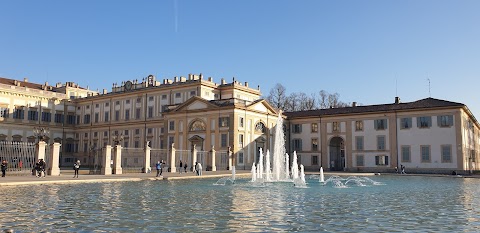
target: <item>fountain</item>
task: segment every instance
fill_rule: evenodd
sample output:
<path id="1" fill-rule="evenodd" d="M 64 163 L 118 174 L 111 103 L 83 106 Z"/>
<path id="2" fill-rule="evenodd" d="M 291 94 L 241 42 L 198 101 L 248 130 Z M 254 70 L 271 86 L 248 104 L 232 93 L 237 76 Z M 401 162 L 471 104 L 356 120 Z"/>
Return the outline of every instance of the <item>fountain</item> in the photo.
<path id="1" fill-rule="evenodd" d="M 320 167 L 320 173 L 319 182 L 324 183 L 325 181 L 324 176 L 323 167 Z"/>

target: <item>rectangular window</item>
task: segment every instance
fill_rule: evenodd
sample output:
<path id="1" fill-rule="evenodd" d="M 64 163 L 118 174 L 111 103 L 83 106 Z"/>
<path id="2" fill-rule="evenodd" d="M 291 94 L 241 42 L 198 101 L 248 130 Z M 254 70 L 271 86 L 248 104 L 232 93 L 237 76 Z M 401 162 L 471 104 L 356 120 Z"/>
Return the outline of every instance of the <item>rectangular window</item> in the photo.
<path id="1" fill-rule="evenodd" d="M 140 129 L 135 129 L 135 134 L 138 135 L 140 134 Z"/>
<path id="2" fill-rule="evenodd" d="M 130 100 L 126 100 L 126 104 L 130 104 Z"/>
<path id="3" fill-rule="evenodd" d="M 129 144 L 128 141 L 124 141 L 124 145 L 122 145 L 126 148 L 128 148 Z"/>
<path id="4" fill-rule="evenodd" d="M 3 118 L 8 118 L 9 116 L 9 108 L 1 107 L 0 108 L 0 117 Z"/>
<path id="5" fill-rule="evenodd" d="M 154 99 L 153 95 L 152 97 L 151 95 L 149 98 L 149 101 L 153 101 Z"/>
<path id="6" fill-rule="evenodd" d="M 75 123 L 75 117 L 76 119 L 75 115 L 71 114 L 68 114 L 67 117 L 67 124 L 74 125 Z"/>
<path id="7" fill-rule="evenodd" d="M 55 117 L 54 121 L 56 122 L 54 123 L 63 123 L 64 121 L 64 115 L 61 113 L 56 113 L 54 117 Z"/>
<path id="8" fill-rule="evenodd" d="M 292 142 L 293 150 L 296 151 L 302 151 L 302 140 L 300 139 L 293 139 Z"/>
<path id="9" fill-rule="evenodd" d="M 312 158 L 312 165 L 318 165 L 318 156 L 317 155 L 313 155 Z"/>
<path id="10" fill-rule="evenodd" d="M 360 151 L 364 150 L 364 137 L 362 136 L 356 136 L 355 138 L 356 150 Z"/>
<path id="11" fill-rule="evenodd" d="M 316 123 L 312 123 L 311 126 L 311 132 L 313 133 L 317 133 L 318 131 L 318 124 Z"/>
<path id="12" fill-rule="evenodd" d="M 121 111 L 117 110 L 115 112 L 115 121 L 119 121 L 120 117 L 120 112 Z"/>
<path id="13" fill-rule="evenodd" d="M 85 116 L 84 114 L 84 124 L 89 124 L 90 122 L 90 114 L 86 114 Z"/>
<path id="14" fill-rule="evenodd" d="M 84 143 L 83 151 L 86 152 L 88 151 L 88 144 L 86 143 Z"/>
<path id="15" fill-rule="evenodd" d="M 439 127 L 448 127 L 453 126 L 453 115 L 440 115 L 442 116 L 437 116 L 437 123 Z"/>
<path id="16" fill-rule="evenodd" d="M 171 131 L 175 130 L 175 121 L 169 121 L 169 131 Z"/>
<path id="17" fill-rule="evenodd" d="M 76 115 L 76 124 L 79 125 L 80 123 L 80 115 Z"/>
<path id="18" fill-rule="evenodd" d="M 312 151 L 318 151 L 318 140 L 317 138 L 313 138 L 311 139 L 312 147 Z"/>
<path id="19" fill-rule="evenodd" d="M 141 103 L 141 97 L 137 97 L 136 102 L 137 103 Z"/>
<path id="20" fill-rule="evenodd" d="M 98 123 L 99 121 L 99 113 L 95 113 L 94 118 L 95 123 Z"/>
<path id="21" fill-rule="evenodd" d="M 411 150 L 410 146 L 406 145 L 403 145 L 401 148 L 401 157 L 402 155 L 401 160 L 403 162 L 411 162 Z"/>
<path id="22" fill-rule="evenodd" d="M 94 136 L 95 138 L 98 137 L 98 132 L 94 132 Z"/>
<path id="23" fill-rule="evenodd" d="M 450 145 L 443 145 L 441 146 L 442 154 L 442 163 L 451 163 L 452 161 L 451 150 L 452 152 L 452 146 Z"/>
<path id="24" fill-rule="evenodd" d="M 136 112 L 135 116 L 137 120 L 141 118 L 141 109 L 140 108 L 136 108 Z"/>
<path id="25" fill-rule="evenodd" d="M 13 112 L 13 118 L 16 119 L 24 119 L 24 109 L 21 107 L 15 107 L 14 111 Z"/>
<path id="26" fill-rule="evenodd" d="M 174 136 L 170 136 L 169 139 L 169 147 L 171 147 L 174 142 Z"/>
<path id="27" fill-rule="evenodd" d="M 134 144 L 134 148 L 139 148 L 139 141 L 135 141 Z"/>
<path id="28" fill-rule="evenodd" d="M 109 107 L 109 103 L 107 103 L 109 102 L 105 103 L 105 107 Z"/>
<path id="29" fill-rule="evenodd" d="M 431 127 L 431 116 L 426 116 L 428 117 L 417 117 L 417 127 L 420 128 L 427 128 Z"/>
<path id="30" fill-rule="evenodd" d="M 403 129 L 410 129 L 412 126 L 412 118 L 401 118 L 400 121 L 400 128 Z"/>
<path id="31" fill-rule="evenodd" d="M 127 122 L 130 118 L 130 110 L 128 109 L 126 110 L 125 111 L 125 119 Z"/>
<path id="32" fill-rule="evenodd" d="M 152 128 L 148 128 L 147 131 L 148 134 L 152 134 L 152 130 L 153 132 Z"/>
<path id="33" fill-rule="evenodd" d="M 51 122 L 51 113 L 49 112 L 42 112 L 42 121 L 47 122 Z"/>
<path id="34" fill-rule="evenodd" d="M 338 122 L 333 122 L 332 125 L 332 131 L 335 132 L 339 132 L 340 130 L 340 123 Z"/>
<path id="35" fill-rule="evenodd" d="M 195 96 L 196 95 L 196 91 L 191 91 L 190 94 L 190 96 Z"/>
<path id="36" fill-rule="evenodd" d="M 181 97 L 181 93 L 176 93 L 175 96 L 175 98 L 180 98 Z"/>
<path id="37" fill-rule="evenodd" d="M 104 131 L 104 137 L 107 137 L 108 135 L 108 131 Z"/>
<path id="38" fill-rule="evenodd" d="M 239 147 L 242 148 L 244 147 L 244 135 L 243 134 L 239 134 Z"/>
<path id="39" fill-rule="evenodd" d="M 116 105 L 120 105 L 120 101 L 116 101 L 115 104 Z"/>
<path id="40" fill-rule="evenodd" d="M 244 164 L 244 153 L 242 152 L 238 152 L 238 164 Z"/>
<path id="41" fill-rule="evenodd" d="M 127 136 L 129 135 L 129 130 L 124 130 L 124 135 Z"/>
<path id="42" fill-rule="evenodd" d="M 239 117 L 239 127 L 242 127 L 243 129 L 244 125 L 244 118 L 243 117 Z"/>
<path id="43" fill-rule="evenodd" d="M 364 163 L 364 155 L 356 155 L 356 166 L 358 167 L 365 166 Z"/>
<path id="44" fill-rule="evenodd" d="M 293 127 L 293 133 L 301 133 L 302 131 L 302 125 L 300 124 L 294 124 Z"/>
<path id="45" fill-rule="evenodd" d="M 421 153 L 421 162 L 430 162 L 430 146 L 428 145 L 422 145 L 421 147 L 420 145 Z"/>
<path id="46" fill-rule="evenodd" d="M 382 166 L 387 165 L 389 165 L 389 161 L 388 156 L 384 155 L 379 155 L 375 156 L 375 164 L 378 165 Z"/>
<path id="47" fill-rule="evenodd" d="M 383 130 L 387 129 L 387 119 L 378 119 L 374 121 L 374 124 L 375 130 Z"/>
<path id="48" fill-rule="evenodd" d="M 148 118 L 153 118 L 153 106 L 149 106 L 151 107 L 148 107 Z"/>
<path id="49" fill-rule="evenodd" d="M 219 120 L 219 127 L 229 127 L 229 117 L 220 117 Z"/>
<path id="50" fill-rule="evenodd" d="M 34 121 L 38 120 L 38 114 L 37 110 L 29 110 L 28 113 L 27 119 L 30 120 Z"/>
<path id="51" fill-rule="evenodd" d="M 227 147 L 227 134 L 221 134 L 221 147 Z"/>
<path id="52" fill-rule="evenodd" d="M 104 115 L 104 121 L 107 122 L 109 121 L 109 112 L 105 112 Z"/>
<path id="53" fill-rule="evenodd" d="M 161 99 L 162 97 L 162 101 L 163 100 L 167 99 L 167 95 L 162 95 Z"/>
<path id="54" fill-rule="evenodd" d="M 385 150 L 386 148 L 386 141 L 385 136 L 381 135 L 379 136 L 377 136 L 377 150 Z"/>
<path id="55" fill-rule="evenodd" d="M 357 131 L 363 131 L 363 121 L 357 121 L 355 122 L 356 130 Z"/>

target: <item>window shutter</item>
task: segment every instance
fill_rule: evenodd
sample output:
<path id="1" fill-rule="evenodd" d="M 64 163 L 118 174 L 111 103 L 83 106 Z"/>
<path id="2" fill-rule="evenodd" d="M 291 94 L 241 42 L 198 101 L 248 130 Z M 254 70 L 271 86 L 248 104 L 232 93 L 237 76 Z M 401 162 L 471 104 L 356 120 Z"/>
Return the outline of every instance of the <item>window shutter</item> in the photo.
<path id="1" fill-rule="evenodd" d="M 385 128 L 383 129 L 387 129 L 388 127 L 388 120 L 386 119 L 384 119 L 385 124 L 384 125 Z"/>
<path id="2" fill-rule="evenodd" d="M 440 127 L 441 125 L 441 116 L 439 116 L 441 115 L 437 116 L 437 126 Z"/>
<path id="3" fill-rule="evenodd" d="M 377 130 L 378 130 L 378 120 L 375 120 L 374 123 L 374 129 Z"/>
<path id="4" fill-rule="evenodd" d="M 379 165 L 379 156 L 375 156 L 375 164 L 378 165 Z"/>
<path id="5" fill-rule="evenodd" d="M 448 116 L 449 126 L 453 126 L 453 115 L 450 115 Z"/>
<path id="6" fill-rule="evenodd" d="M 299 133 L 303 132 L 302 131 L 302 124 L 299 124 Z"/>
<path id="7" fill-rule="evenodd" d="M 432 125 L 432 117 L 429 117 L 427 118 L 428 126 L 429 127 L 433 126 Z"/>
<path id="8" fill-rule="evenodd" d="M 388 165 L 389 164 L 388 157 L 389 156 L 384 156 L 385 161 L 385 165 Z"/>
<path id="9" fill-rule="evenodd" d="M 421 128 L 421 122 L 420 117 L 416 117 L 417 121 L 417 127 L 420 128 Z"/>

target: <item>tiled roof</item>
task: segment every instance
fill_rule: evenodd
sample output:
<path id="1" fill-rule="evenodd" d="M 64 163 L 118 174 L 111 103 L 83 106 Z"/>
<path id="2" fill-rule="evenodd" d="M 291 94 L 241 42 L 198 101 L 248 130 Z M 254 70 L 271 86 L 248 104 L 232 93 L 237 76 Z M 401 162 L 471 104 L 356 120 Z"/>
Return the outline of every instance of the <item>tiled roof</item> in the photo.
<path id="1" fill-rule="evenodd" d="M 292 118 L 300 117 L 317 116 L 337 115 L 348 114 L 373 113 L 378 112 L 399 111 L 404 110 L 423 109 L 443 107 L 458 107 L 460 108 L 465 106 L 464 104 L 443 100 L 432 98 L 427 98 L 412 102 L 395 104 L 395 103 L 390 104 L 372 105 L 350 107 L 334 108 L 313 110 L 290 112 L 286 112 L 284 113 L 287 117 Z"/>
<path id="2" fill-rule="evenodd" d="M 43 85 L 34 83 L 21 81 L 12 79 L 4 78 L 0 77 L 0 83 L 3 84 L 15 86 L 18 86 L 14 84 L 16 83 L 15 82 L 19 83 L 20 88 L 21 87 L 25 87 L 33 89 L 42 89 L 42 86 Z"/>

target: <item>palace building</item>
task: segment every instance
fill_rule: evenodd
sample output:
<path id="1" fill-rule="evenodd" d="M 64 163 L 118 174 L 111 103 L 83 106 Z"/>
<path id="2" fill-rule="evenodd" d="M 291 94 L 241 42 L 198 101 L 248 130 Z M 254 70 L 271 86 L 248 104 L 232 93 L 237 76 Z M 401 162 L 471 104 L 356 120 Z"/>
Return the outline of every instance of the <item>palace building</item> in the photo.
<path id="1" fill-rule="evenodd" d="M 108 145 L 119 144 L 126 151 L 140 151 L 147 146 L 160 153 L 151 157 L 152 166 L 158 159 L 169 160 L 168 151 L 175 151 L 178 155 L 174 164 L 180 159 L 191 165 L 195 162 L 191 153 L 194 149 L 207 169 L 216 164 L 217 169 L 250 169 L 253 164 L 258 162 L 259 149 L 272 150 L 274 137 L 273 133 L 280 113 L 283 119 L 287 153 L 292 154 L 295 150 L 299 161 L 307 170 L 316 171 L 321 168 L 340 171 L 391 172 L 403 164 L 408 172 L 449 173 L 455 171 L 462 173 L 472 172 L 479 169 L 478 157 L 480 132 L 477 120 L 464 104 L 431 98 L 405 103 L 396 98 L 394 103 L 378 105 L 359 106 L 281 113 L 262 98 L 259 87 L 253 88 L 246 82 L 242 83 L 233 78 L 231 83 L 222 78 L 218 84 L 210 77 L 205 79 L 202 74 L 158 81 L 152 74 L 140 81 L 132 80 L 113 85 L 111 91 L 92 91 L 70 82 L 53 86 L 10 79 L 0 78 L 0 141 L 37 142 L 38 135 L 34 132 L 34 128 L 47 128 L 46 143 L 60 142 L 61 146 L 60 166 L 69 166 L 78 159 L 85 165 L 95 166 L 100 160 L 97 152 Z M 141 161 L 132 153 L 123 153 L 122 166 L 141 166 Z M 213 163 L 211 154 L 217 152 Z"/>

